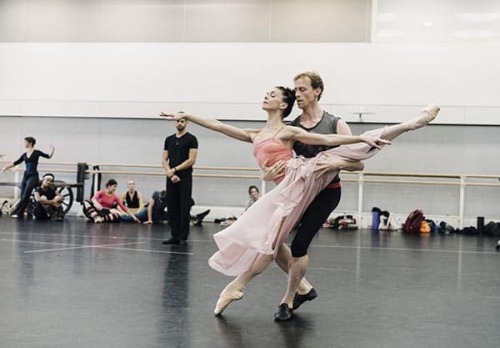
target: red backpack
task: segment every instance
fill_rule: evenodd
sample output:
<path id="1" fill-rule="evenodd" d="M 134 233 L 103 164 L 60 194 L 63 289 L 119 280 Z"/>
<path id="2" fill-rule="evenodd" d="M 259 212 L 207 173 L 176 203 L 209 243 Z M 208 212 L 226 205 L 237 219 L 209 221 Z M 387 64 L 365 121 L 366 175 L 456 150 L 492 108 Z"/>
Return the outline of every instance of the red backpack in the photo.
<path id="1" fill-rule="evenodd" d="M 425 218 L 422 210 L 416 210 L 412 211 L 408 216 L 404 224 L 403 225 L 403 231 L 409 233 L 419 233 L 420 231 L 421 223 Z"/>

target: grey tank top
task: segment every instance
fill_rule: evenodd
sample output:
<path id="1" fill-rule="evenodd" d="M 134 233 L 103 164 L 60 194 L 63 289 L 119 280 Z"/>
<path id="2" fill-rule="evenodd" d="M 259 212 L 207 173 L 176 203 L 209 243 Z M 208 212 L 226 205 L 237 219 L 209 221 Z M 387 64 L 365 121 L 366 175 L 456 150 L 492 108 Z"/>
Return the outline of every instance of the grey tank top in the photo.
<path id="1" fill-rule="evenodd" d="M 332 115 L 324 111 L 323 115 L 319 123 L 314 126 L 310 128 L 306 128 L 300 124 L 300 117 L 295 118 L 290 124 L 290 125 L 299 127 L 311 133 L 324 134 L 337 134 L 337 125 L 340 118 Z M 316 156 L 320 152 L 334 147 L 319 145 L 309 145 L 298 142 L 296 142 L 293 148 L 296 154 L 309 158 Z"/>
<path id="2" fill-rule="evenodd" d="M 311 133 L 324 134 L 337 134 L 337 125 L 340 118 L 336 116 L 332 115 L 325 111 L 319 123 L 314 126 L 310 128 L 306 128 L 300 124 L 300 117 L 295 118 L 290 124 L 290 125 L 299 127 Z M 295 142 L 293 149 L 296 154 L 308 158 L 314 157 L 320 152 L 334 147 L 329 146 L 319 145 L 312 145 L 304 144 L 299 142 Z M 334 183 L 341 181 L 338 173 L 332 181 Z"/>

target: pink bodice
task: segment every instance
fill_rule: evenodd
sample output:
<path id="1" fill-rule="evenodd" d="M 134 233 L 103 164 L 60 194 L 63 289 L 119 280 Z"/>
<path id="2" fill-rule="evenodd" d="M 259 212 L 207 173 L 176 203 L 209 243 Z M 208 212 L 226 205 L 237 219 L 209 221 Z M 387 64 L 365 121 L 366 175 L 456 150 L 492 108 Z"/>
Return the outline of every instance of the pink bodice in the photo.
<path id="1" fill-rule="evenodd" d="M 265 163 L 267 167 L 269 167 L 275 164 L 277 161 L 282 160 L 287 161 L 291 159 L 292 155 L 292 150 L 288 147 L 276 141 L 274 137 L 258 141 L 253 143 L 253 154 L 256 159 L 259 166 L 262 167 Z M 278 177 L 274 180 L 277 184 L 283 180 L 285 174 L 284 173 Z"/>

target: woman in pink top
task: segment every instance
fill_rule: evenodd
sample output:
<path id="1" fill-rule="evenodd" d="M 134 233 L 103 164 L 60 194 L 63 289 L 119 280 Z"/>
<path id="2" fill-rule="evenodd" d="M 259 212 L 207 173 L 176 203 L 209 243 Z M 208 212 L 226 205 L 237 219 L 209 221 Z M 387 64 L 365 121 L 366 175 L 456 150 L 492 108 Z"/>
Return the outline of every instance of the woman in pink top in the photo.
<path id="1" fill-rule="evenodd" d="M 262 129 L 240 129 L 212 119 L 205 119 L 198 116 L 182 113 L 160 113 L 171 120 L 185 118 L 199 125 L 222 133 L 238 140 L 253 143 L 253 152 L 260 167 L 269 167 L 281 160 L 287 166 L 275 180 L 278 185 L 252 205 L 234 224 L 213 236 L 219 249 L 209 260 L 209 265 L 214 269 L 224 274 L 237 277 L 221 291 L 214 313 L 218 316 L 233 301 L 243 298 L 243 288 L 254 277 L 262 272 L 275 259 L 280 267 L 287 273 L 287 265 L 279 262 L 289 250 L 284 241 L 314 197 L 327 185 L 340 170 L 361 170 L 365 166 L 359 161 L 372 157 L 382 146 L 406 131 L 421 128 L 434 119 L 439 111 L 439 107 L 428 107 L 416 118 L 404 123 L 367 132 L 360 136 L 350 136 L 334 134 L 326 135 L 309 133 L 299 128 L 285 125 L 283 120 L 291 111 L 295 100 L 294 91 L 281 86 L 274 88 L 266 94 L 262 107 L 268 114 L 266 126 Z M 292 146 L 295 141 L 315 145 L 339 146 L 320 153 L 314 158 L 308 159 L 301 157 L 292 158 Z M 303 277 L 300 286 L 305 286 L 306 281 Z"/>
<path id="2" fill-rule="evenodd" d="M 84 201 L 84 212 L 86 216 L 92 219 L 95 223 L 106 222 L 120 222 L 120 211 L 116 208 L 120 209 L 131 217 L 135 222 L 140 222 L 134 215 L 130 213 L 127 207 L 123 203 L 120 197 L 115 194 L 117 183 L 115 179 L 110 179 L 106 184 L 106 189 L 96 192 L 90 201 Z"/>

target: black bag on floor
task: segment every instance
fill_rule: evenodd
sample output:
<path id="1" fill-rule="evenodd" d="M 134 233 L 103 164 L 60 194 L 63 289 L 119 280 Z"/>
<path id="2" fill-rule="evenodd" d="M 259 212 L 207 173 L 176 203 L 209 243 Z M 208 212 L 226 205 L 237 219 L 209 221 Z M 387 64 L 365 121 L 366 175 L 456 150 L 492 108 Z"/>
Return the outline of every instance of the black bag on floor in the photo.
<path id="1" fill-rule="evenodd" d="M 491 221 L 486 225 L 484 227 L 484 234 L 499 237 L 500 235 L 500 222 L 495 222 Z"/>

